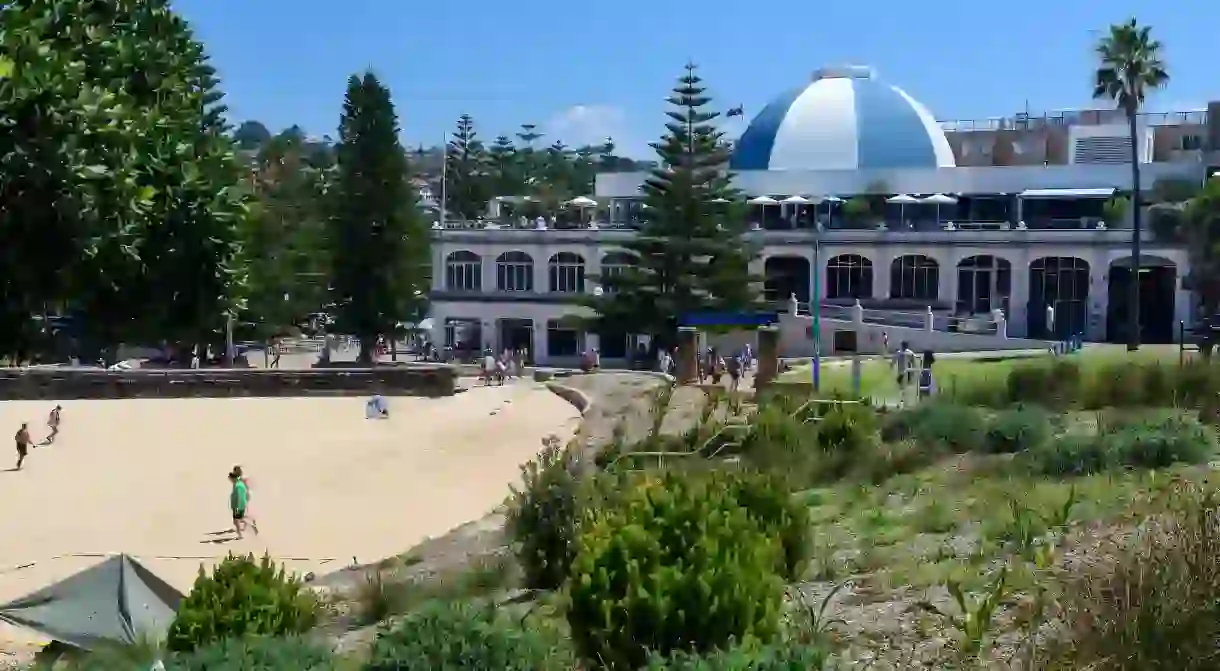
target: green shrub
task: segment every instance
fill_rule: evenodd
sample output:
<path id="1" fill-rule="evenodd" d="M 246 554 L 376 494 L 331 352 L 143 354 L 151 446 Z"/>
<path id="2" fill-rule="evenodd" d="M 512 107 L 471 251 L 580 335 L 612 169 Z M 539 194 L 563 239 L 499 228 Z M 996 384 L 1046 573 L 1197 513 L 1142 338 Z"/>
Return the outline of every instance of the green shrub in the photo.
<path id="1" fill-rule="evenodd" d="M 739 452 L 743 461 L 765 472 L 786 474 L 793 483 L 808 485 L 816 480 L 819 452 L 817 444 L 816 429 L 813 424 L 804 424 L 801 419 L 793 417 L 785 402 L 765 403 L 750 420 L 749 428 L 741 441 Z"/>
<path id="2" fill-rule="evenodd" d="M 208 645 L 190 653 L 175 655 L 165 663 L 166 671 L 337 671 L 342 667 L 329 648 L 296 637 L 280 638 L 260 637 L 229 639 Z"/>
<path id="3" fill-rule="evenodd" d="M 1079 433 L 1070 433 L 1029 451 L 1025 456 L 1026 461 L 1034 472 L 1044 475 L 1057 476 L 1080 476 L 1104 471 L 1116 465 L 1114 453 L 1110 452 L 1102 438 L 1098 435 Z"/>
<path id="4" fill-rule="evenodd" d="M 887 442 L 912 438 L 920 444 L 937 449 L 946 449 L 958 453 L 962 453 L 979 450 L 985 439 L 988 421 L 980 409 L 966 405 L 945 401 L 933 400 L 888 415 L 883 435 Z"/>
<path id="5" fill-rule="evenodd" d="M 1051 435 L 1050 417 L 1045 410 L 1032 406 L 1018 406 L 1014 408 L 998 412 L 988 427 L 983 449 L 989 453 L 1006 454 L 1016 453 L 1046 444 Z"/>
<path id="6" fill-rule="evenodd" d="M 884 443 L 877 448 L 871 458 L 863 460 L 857 465 L 857 473 L 865 480 L 873 484 L 880 484 L 895 476 L 911 473 L 935 463 L 944 453 L 940 448 L 930 445 L 921 445 L 915 441 L 909 439 Z"/>
<path id="7" fill-rule="evenodd" d="M 558 438 L 552 437 L 545 441 L 546 446 L 536 459 L 522 467 L 522 489 L 513 488 L 507 511 L 506 532 L 513 544 L 515 553 L 524 573 L 526 587 L 551 590 L 559 588 L 567 577 L 574 554 L 574 542 L 580 509 L 581 481 L 575 456 L 571 450 L 561 445 Z"/>
<path id="8" fill-rule="evenodd" d="M 1102 438 L 1106 451 L 1110 453 L 1116 463 L 1137 468 L 1163 468 L 1176 463 L 1202 463 L 1217 453 L 1217 438 L 1215 430 L 1199 422 L 1198 418 L 1192 414 L 1181 412 L 1172 412 L 1164 415 L 1136 419 L 1116 427 Z"/>
<path id="9" fill-rule="evenodd" d="M 702 655 L 679 651 L 667 657 L 651 656 L 645 671 L 817 671 L 828 667 L 828 655 L 821 649 L 810 645 L 790 643 L 781 643 L 767 646 L 747 647 L 737 647 L 724 651 L 718 650 Z"/>
<path id="10" fill-rule="evenodd" d="M 576 647 L 586 659 L 614 669 L 634 669 L 646 663 L 648 650 L 665 656 L 676 650 L 704 651 L 728 646 L 734 641 L 769 641 L 778 632 L 782 604 L 784 559 L 781 544 L 762 530 L 756 517 L 735 499 L 733 473 L 690 473 L 668 472 L 638 474 L 613 503 L 591 510 L 582 528 L 568 586 L 567 618 Z"/>
<path id="11" fill-rule="evenodd" d="M 368 662 L 363 667 L 364 671 L 454 671 L 460 669 L 494 669 L 508 671 L 555 671 L 572 669 L 574 659 L 569 651 L 540 629 L 524 626 L 511 617 L 496 613 L 493 606 L 479 606 L 458 602 L 430 602 L 406 616 L 392 628 L 381 631 L 374 642 Z"/>
<path id="12" fill-rule="evenodd" d="M 1007 379 L 1007 400 L 1011 403 L 1029 403 L 1043 401 L 1048 398 L 1047 391 L 1053 384 L 1053 379 L 1051 367 L 1042 361 L 1034 363 L 1015 364 L 1009 372 Z"/>
<path id="13" fill-rule="evenodd" d="M 822 417 L 817 424 L 817 439 L 823 450 L 853 454 L 867 454 L 879 441 L 879 424 L 876 411 L 866 404 L 849 402 L 832 406 Z"/>
<path id="14" fill-rule="evenodd" d="M 1084 407 L 1094 409 L 1112 407 L 1130 407 L 1144 404 L 1147 397 L 1143 385 L 1150 367 L 1126 362 L 1110 362 L 1099 367 L 1090 379 L 1083 394 L 1082 403 Z"/>
<path id="15" fill-rule="evenodd" d="M 731 480 L 731 491 L 740 506 L 744 506 L 751 516 L 755 518 L 764 533 L 779 540 L 782 551 L 782 576 L 786 581 L 793 582 L 801 578 L 810 559 L 812 548 L 812 529 L 808 507 L 791 495 L 787 487 L 779 478 L 758 473 L 742 472 Z"/>
<path id="16" fill-rule="evenodd" d="M 257 562 L 252 555 L 236 556 L 229 554 L 209 575 L 201 568 L 190 594 L 182 601 L 167 634 L 167 645 L 170 650 L 185 652 L 230 638 L 249 636 L 280 636 L 305 633 L 317 623 L 318 603 L 297 578 L 288 575 L 267 556 Z"/>

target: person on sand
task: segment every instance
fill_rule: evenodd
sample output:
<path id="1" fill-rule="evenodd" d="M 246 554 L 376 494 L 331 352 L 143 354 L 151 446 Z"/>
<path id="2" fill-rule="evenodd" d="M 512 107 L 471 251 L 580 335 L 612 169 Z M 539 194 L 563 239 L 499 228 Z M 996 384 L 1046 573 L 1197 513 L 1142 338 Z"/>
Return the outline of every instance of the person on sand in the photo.
<path id="1" fill-rule="evenodd" d="M 51 445 L 55 440 L 58 434 L 61 421 L 61 413 L 62 407 L 57 404 L 48 416 L 47 425 L 50 431 L 49 435 L 41 445 Z"/>
<path id="2" fill-rule="evenodd" d="M 388 404 L 383 396 L 379 394 L 375 394 L 366 402 L 366 419 L 389 419 Z"/>
<path id="3" fill-rule="evenodd" d="M 248 487 L 241 475 L 240 470 L 236 468 L 228 475 L 231 485 L 229 501 L 234 529 L 238 540 L 243 539 L 243 529 L 247 524 L 246 520 L 248 500 Z"/>
<path id="4" fill-rule="evenodd" d="M 18 455 L 16 466 L 16 470 L 21 470 L 24 461 L 27 455 L 31 442 L 30 436 L 27 423 L 22 423 L 20 428 L 15 435 L 16 450 Z"/>
<path id="5" fill-rule="evenodd" d="M 249 504 L 252 489 L 249 481 L 244 475 L 241 465 L 236 465 L 231 469 L 230 478 L 235 484 L 239 482 L 244 488 L 245 505 L 243 510 L 242 521 L 250 526 L 258 536 L 259 531 L 255 517 L 251 513 Z"/>

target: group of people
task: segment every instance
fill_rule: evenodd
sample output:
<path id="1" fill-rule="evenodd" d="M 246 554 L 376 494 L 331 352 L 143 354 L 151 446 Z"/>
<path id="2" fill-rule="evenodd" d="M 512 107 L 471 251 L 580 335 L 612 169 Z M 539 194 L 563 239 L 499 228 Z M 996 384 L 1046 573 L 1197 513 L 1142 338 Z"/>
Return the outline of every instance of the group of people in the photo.
<path id="1" fill-rule="evenodd" d="M 494 381 L 502 385 L 506 379 L 511 377 L 520 378 L 524 375 L 526 352 L 521 349 L 512 350 L 506 349 L 497 357 L 491 348 L 485 348 L 481 370 L 481 377 L 485 384 L 489 385 Z"/>
<path id="2" fill-rule="evenodd" d="M 15 470 L 21 470 L 30 449 L 35 446 L 29 431 L 28 423 L 22 423 L 15 435 L 17 458 Z M 48 435 L 38 446 L 45 446 L 53 444 L 60 430 L 62 406 L 57 404 L 50 412 L 47 419 Z"/>
<path id="3" fill-rule="evenodd" d="M 919 398 L 926 398 L 935 393 L 935 381 L 933 375 L 933 365 L 935 361 L 935 354 L 930 350 L 925 350 L 921 357 L 912 351 L 907 341 L 902 341 L 894 354 L 892 362 L 896 375 L 896 381 L 900 390 L 904 392 L 913 385 L 917 385 Z M 887 336 L 885 345 L 889 345 Z"/>
<path id="4" fill-rule="evenodd" d="M 738 391 L 741 377 L 753 369 L 755 357 L 751 346 L 747 343 L 736 353 L 726 357 L 720 354 L 715 347 L 709 347 L 701 353 L 698 359 L 698 378 L 701 385 L 709 378 L 713 384 L 719 385 L 722 377 L 727 374 L 729 378 L 729 391 Z"/>

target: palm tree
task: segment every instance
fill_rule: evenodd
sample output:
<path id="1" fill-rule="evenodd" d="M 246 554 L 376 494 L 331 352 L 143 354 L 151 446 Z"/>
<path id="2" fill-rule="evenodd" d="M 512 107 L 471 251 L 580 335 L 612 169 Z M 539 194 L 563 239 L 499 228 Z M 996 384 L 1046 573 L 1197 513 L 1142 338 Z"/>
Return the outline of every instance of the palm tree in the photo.
<path id="1" fill-rule="evenodd" d="M 1100 64 L 1095 74 L 1094 97 L 1112 100 L 1126 113 L 1129 125 L 1132 158 L 1131 162 L 1132 178 L 1131 208 L 1133 220 L 1132 243 L 1132 270 L 1129 290 L 1128 323 L 1128 350 L 1138 350 L 1140 342 L 1140 321 L 1139 282 L 1141 234 L 1142 230 L 1139 151 L 1137 116 L 1147 92 L 1163 87 L 1170 79 L 1161 56 L 1162 44 L 1151 37 L 1151 27 L 1139 25 L 1134 17 L 1125 23 L 1111 25 L 1107 34 L 1099 42 L 1096 49 Z"/>

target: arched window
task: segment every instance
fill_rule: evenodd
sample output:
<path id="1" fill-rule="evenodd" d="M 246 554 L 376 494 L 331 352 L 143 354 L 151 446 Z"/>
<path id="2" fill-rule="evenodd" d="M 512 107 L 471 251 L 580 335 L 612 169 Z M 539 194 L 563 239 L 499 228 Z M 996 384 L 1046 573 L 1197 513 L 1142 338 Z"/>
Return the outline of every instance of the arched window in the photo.
<path id="1" fill-rule="evenodd" d="M 770 302 L 783 304 L 785 310 L 789 300 L 795 295 L 799 303 L 808 303 L 810 295 L 811 264 L 805 257 L 777 255 L 767 258 L 764 263 L 764 298 Z"/>
<path id="2" fill-rule="evenodd" d="M 630 254 L 623 252 L 609 252 L 602 257 L 600 271 L 601 285 L 605 294 L 613 293 L 617 290 L 613 285 L 613 281 L 607 282 L 605 278 L 611 278 L 619 276 L 628 268 L 635 265 L 635 260 Z"/>
<path id="3" fill-rule="evenodd" d="M 1031 263 L 1029 271 L 1029 306 L 1027 312 L 1027 336 L 1037 338 L 1055 337 L 1063 340 L 1072 335 L 1083 335 L 1087 327 L 1090 264 L 1083 259 L 1075 257 L 1042 257 Z"/>
<path id="4" fill-rule="evenodd" d="M 967 314 L 979 314 L 998 309 L 1008 310 L 1008 300 L 1011 294 L 1012 266 L 1008 260 L 989 255 L 979 255 L 963 259 L 958 265 L 958 289 L 957 312 Z"/>
<path id="5" fill-rule="evenodd" d="M 873 266 L 870 260 L 860 255 L 852 254 L 843 254 L 829 259 L 827 266 L 827 298 L 832 299 L 857 298 L 871 298 L 873 291 Z"/>
<path id="6" fill-rule="evenodd" d="M 533 260 L 528 254 L 518 251 L 512 251 L 501 254 L 497 259 L 497 290 L 508 292 L 526 292 L 533 291 Z"/>
<path id="7" fill-rule="evenodd" d="M 474 292 L 481 291 L 482 285 L 481 260 L 479 256 L 469 251 L 462 250 L 449 254 L 445 262 L 445 289 L 452 291 L 461 291 Z"/>
<path id="8" fill-rule="evenodd" d="M 549 288 L 550 292 L 567 293 L 583 293 L 585 286 L 585 266 L 584 259 L 578 254 L 567 252 L 561 252 L 552 256 L 549 261 Z"/>
<path id="9" fill-rule="evenodd" d="M 925 255 L 904 255 L 894 259 L 891 265 L 890 288 L 890 298 L 931 301 L 937 300 L 939 295 L 939 268 L 936 261 Z"/>

